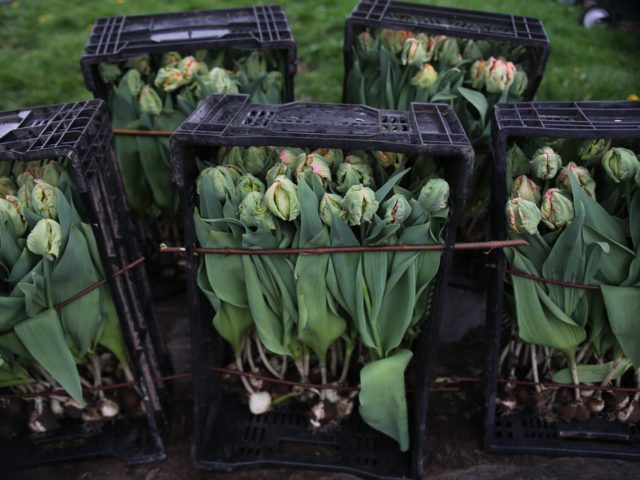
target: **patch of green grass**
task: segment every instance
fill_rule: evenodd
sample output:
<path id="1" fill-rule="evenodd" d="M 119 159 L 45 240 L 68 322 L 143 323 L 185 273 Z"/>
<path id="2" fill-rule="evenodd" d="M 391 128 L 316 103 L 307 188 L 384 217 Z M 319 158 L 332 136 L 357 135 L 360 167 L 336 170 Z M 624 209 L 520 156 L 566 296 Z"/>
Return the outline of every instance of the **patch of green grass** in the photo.
<path id="1" fill-rule="evenodd" d="M 105 0 L 101 1 L 63 0 L 20 0 L 11 4 L 0 4 L 2 38 L 0 42 L 0 110 L 12 109 L 26 106 L 70 101 L 90 98 L 84 87 L 79 67 L 79 61 L 93 21 L 99 16 L 128 15 L 180 10 L 237 7 L 237 2 L 230 0 L 178 0 L 170 4 L 161 0 Z M 547 100 L 574 100 L 623 99 L 633 93 L 640 95 L 640 63 L 636 60 L 640 45 L 640 37 L 605 28 L 587 30 L 578 25 L 579 8 L 558 3 L 552 0 L 519 1 L 484 0 L 432 1 L 426 3 L 541 17 L 552 42 L 552 53 L 537 98 Z M 285 8 L 298 45 L 298 75 L 296 79 L 296 98 L 340 102 L 342 88 L 343 68 L 342 44 L 345 19 L 355 3 L 336 0 L 282 0 L 277 2 Z"/>

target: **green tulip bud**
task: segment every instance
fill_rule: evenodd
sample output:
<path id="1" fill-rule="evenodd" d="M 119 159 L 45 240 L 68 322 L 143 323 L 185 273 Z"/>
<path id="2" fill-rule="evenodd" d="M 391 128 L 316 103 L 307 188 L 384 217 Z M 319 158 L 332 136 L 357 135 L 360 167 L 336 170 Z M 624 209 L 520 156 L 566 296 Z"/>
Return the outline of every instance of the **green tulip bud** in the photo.
<path id="1" fill-rule="evenodd" d="M 19 200 L 24 207 L 29 208 L 31 204 L 31 193 L 35 184 L 31 185 L 28 184 L 21 186 L 18 190 L 17 195 Z"/>
<path id="2" fill-rule="evenodd" d="M 28 236 L 26 242 L 28 250 L 37 255 L 42 256 L 47 259 L 52 261 L 59 256 L 61 245 L 61 229 L 59 223 L 49 218 L 44 218 L 39 220 Z"/>
<path id="3" fill-rule="evenodd" d="M 282 175 L 277 177 L 265 193 L 265 202 L 270 212 L 274 215 L 286 221 L 292 221 L 300 215 L 300 208 L 298 200 L 297 187 L 294 183 L 285 176 Z"/>
<path id="4" fill-rule="evenodd" d="M 224 202 L 226 199 L 234 194 L 236 190 L 233 175 L 227 167 L 221 166 L 217 166 L 213 167 L 207 167 L 202 171 L 196 181 L 196 190 L 198 194 L 200 194 L 202 182 L 206 181 L 210 183 L 215 193 L 217 198 L 220 202 Z"/>
<path id="5" fill-rule="evenodd" d="M 466 44 L 463 52 L 463 56 L 465 60 L 471 60 L 475 61 L 483 59 L 483 54 L 482 52 L 474 40 L 468 40 Z"/>
<path id="6" fill-rule="evenodd" d="M 371 34 L 367 31 L 363 31 L 357 36 L 356 41 L 357 46 L 360 51 L 365 53 L 373 51 L 375 47 L 375 41 Z"/>
<path id="7" fill-rule="evenodd" d="M 343 200 L 343 207 L 347 214 L 347 220 L 349 225 L 359 225 L 365 222 L 370 222 L 377 211 L 380 203 L 375 198 L 375 193 L 369 188 L 362 185 L 354 185 L 346 193 Z"/>
<path id="8" fill-rule="evenodd" d="M 320 148 L 313 151 L 311 154 L 320 155 L 331 168 L 333 168 L 340 164 L 344 161 L 343 153 L 341 149 L 336 149 Z"/>
<path id="9" fill-rule="evenodd" d="M 400 194 L 395 194 L 382 204 L 385 212 L 384 214 L 384 218 L 387 223 L 402 223 L 410 216 L 412 208 L 410 204 L 404 196 Z"/>
<path id="10" fill-rule="evenodd" d="M 163 67 L 158 71 L 154 81 L 154 85 L 159 88 L 162 88 L 166 92 L 174 91 L 181 87 L 187 83 L 182 73 L 178 68 L 172 67 Z"/>
<path id="11" fill-rule="evenodd" d="M 474 89 L 480 89 L 484 86 L 486 79 L 485 75 L 486 75 L 485 69 L 487 62 L 483 60 L 476 60 L 472 65 L 470 69 L 470 74 L 471 84 Z"/>
<path id="12" fill-rule="evenodd" d="M 574 217 L 574 211 L 573 202 L 567 197 L 558 188 L 549 188 L 544 194 L 540 210 L 542 215 L 542 219 L 547 226 L 552 229 L 563 227 L 572 221 Z"/>
<path id="13" fill-rule="evenodd" d="M 554 178 L 558 172 L 562 167 L 562 159 L 551 147 L 546 146 L 535 151 L 533 157 L 529 162 L 531 170 L 538 179 L 548 180 Z"/>
<path id="14" fill-rule="evenodd" d="M 279 150 L 278 155 L 280 162 L 292 168 L 295 166 L 298 155 L 304 154 L 304 150 L 297 148 L 283 148 Z"/>
<path id="15" fill-rule="evenodd" d="M 418 202 L 425 210 L 431 214 L 439 212 L 448 207 L 448 203 L 450 192 L 449 184 L 444 179 L 438 178 L 433 178 L 424 185 L 419 193 Z"/>
<path id="16" fill-rule="evenodd" d="M 130 93 L 132 97 L 137 97 L 142 89 L 142 82 L 140 74 L 137 70 L 131 69 L 125 73 L 120 81 L 120 85 L 124 84 Z"/>
<path id="17" fill-rule="evenodd" d="M 525 72 L 521 71 L 516 71 L 513 77 L 513 80 L 510 89 L 511 93 L 517 96 L 522 96 L 528 84 L 528 78 Z"/>
<path id="18" fill-rule="evenodd" d="M 272 90 L 279 92 L 283 90 L 284 78 L 281 72 L 277 71 L 272 71 L 265 74 L 261 82 L 261 89 L 265 92 Z"/>
<path id="19" fill-rule="evenodd" d="M 393 152 L 373 151 L 373 155 L 377 162 L 380 167 L 384 168 L 393 167 L 397 170 L 403 169 L 405 164 L 405 158 L 404 154 L 400 153 Z"/>
<path id="20" fill-rule="evenodd" d="M 438 78 L 438 73 L 432 65 L 428 63 L 424 63 L 421 69 L 412 77 L 410 83 L 410 84 L 419 88 L 428 89 L 435 84 Z"/>
<path id="21" fill-rule="evenodd" d="M 579 166 L 575 162 L 570 162 L 559 174 L 556 180 L 556 182 L 563 191 L 569 193 L 572 191 L 571 184 L 568 173 L 569 172 L 573 173 L 577 180 L 579 181 L 582 188 L 589 196 L 595 200 L 596 196 L 595 189 L 596 189 L 596 185 L 587 168 Z"/>
<path id="22" fill-rule="evenodd" d="M 368 161 L 357 155 L 351 154 L 344 158 L 344 162 L 349 164 L 354 165 L 360 164 L 369 165 Z"/>
<path id="23" fill-rule="evenodd" d="M 401 52 L 403 49 L 405 40 L 414 36 L 412 33 L 408 31 L 395 30 L 391 29 L 383 29 L 382 34 L 383 44 L 389 48 L 392 52 L 397 53 Z"/>
<path id="24" fill-rule="evenodd" d="M 503 58 L 497 59 L 491 56 L 484 67 L 485 75 L 485 85 L 488 93 L 501 93 L 509 88 L 513 82 L 517 69 L 513 63 L 506 61 Z"/>
<path id="25" fill-rule="evenodd" d="M 16 182 L 19 188 L 20 187 L 24 186 L 22 185 L 26 185 L 30 188 L 34 188 L 32 187 L 35 186 L 35 180 L 37 176 L 41 173 L 39 168 L 29 168 L 23 172 L 16 177 Z"/>
<path id="26" fill-rule="evenodd" d="M 248 194 L 252 192 L 256 192 L 264 194 L 265 190 L 265 186 L 259 179 L 254 176 L 250 174 L 244 174 L 239 179 L 236 184 L 236 192 L 238 196 L 242 199 Z"/>
<path id="27" fill-rule="evenodd" d="M 48 184 L 52 186 L 57 187 L 59 183 L 61 175 L 64 173 L 64 168 L 59 162 L 55 161 L 51 161 L 42 167 L 39 173 L 38 177 L 42 180 Z"/>
<path id="28" fill-rule="evenodd" d="M 267 70 L 267 66 L 264 54 L 259 51 L 253 51 L 246 59 L 245 63 L 246 73 L 249 80 L 254 80 L 259 78 L 266 74 Z"/>
<path id="29" fill-rule="evenodd" d="M 205 98 L 212 93 L 228 93 L 232 94 L 239 93 L 238 85 L 232 77 L 231 72 L 219 67 L 215 67 L 208 72 L 208 74 L 200 79 L 201 85 L 196 86 L 196 95 L 201 98 Z"/>
<path id="30" fill-rule="evenodd" d="M 265 204 L 265 198 L 263 193 L 257 191 L 253 191 L 246 194 L 239 205 L 238 210 L 239 220 L 249 227 L 254 227 L 261 231 L 266 230 L 271 230 L 275 229 L 275 224 L 273 216 Z"/>
<path id="31" fill-rule="evenodd" d="M 404 42 L 401 58 L 402 65 L 412 65 L 420 68 L 427 60 L 427 54 L 425 45 L 416 38 L 407 38 Z"/>
<path id="32" fill-rule="evenodd" d="M 242 147 L 235 146 L 230 148 L 226 147 L 221 148 L 218 153 L 218 162 L 226 166 L 237 166 L 243 169 L 245 168 L 244 151 Z"/>
<path id="33" fill-rule="evenodd" d="M 23 205 L 17 197 L 11 195 L 7 195 L 6 198 L 0 198 L 0 219 L 8 222 L 13 227 L 14 233 L 17 236 L 24 234 L 27 228 L 27 224 L 23 212 Z"/>
<path id="34" fill-rule="evenodd" d="M 519 234 L 528 233 L 532 235 L 538 233 L 538 226 L 543 217 L 540 210 L 536 204 L 528 200 L 521 198 L 513 198 L 508 201 L 505 209 L 508 225 L 512 231 Z"/>
<path id="35" fill-rule="evenodd" d="M 537 204 L 540 201 L 541 197 L 540 187 L 535 182 L 525 175 L 521 175 L 513 182 L 512 189 L 511 198 L 522 198 Z"/>
<path id="36" fill-rule="evenodd" d="M 361 164 L 342 163 L 338 167 L 336 174 L 337 190 L 339 192 L 344 193 L 350 189 L 353 185 L 361 184 L 365 186 L 369 186 L 373 185 L 373 170 L 369 165 L 361 163 Z"/>
<path id="37" fill-rule="evenodd" d="M 443 48 L 444 43 L 447 39 L 447 36 L 443 35 L 434 35 L 436 36 L 428 37 L 426 45 L 427 55 L 427 61 L 437 60 L 439 52 Z"/>
<path id="38" fill-rule="evenodd" d="M 321 219 L 327 226 L 331 226 L 334 218 L 340 218 L 346 221 L 347 219 L 347 213 L 343 207 L 343 199 L 340 195 L 329 193 L 325 193 L 322 198 L 319 206 Z"/>
<path id="39" fill-rule="evenodd" d="M 590 165 L 600 160 L 610 147 L 611 143 L 611 139 L 597 139 L 595 140 L 585 140 L 581 142 L 578 148 L 578 154 L 581 160 L 585 161 L 585 162 Z"/>
<path id="40" fill-rule="evenodd" d="M 619 183 L 634 178 L 639 167 L 640 167 L 640 163 L 634 153 L 626 148 L 614 147 L 607 151 L 602 158 L 602 165 L 607 174 L 614 182 Z"/>
<path id="41" fill-rule="evenodd" d="M 456 38 L 450 37 L 445 40 L 439 48 L 438 59 L 445 62 L 448 66 L 457 65 L 463 61 L 462 55 L 460 53 L 458 41 Z"/>
<path id="42" fill-rule="evenodd" d="M 530 166 L 526 155 L 518 145 L 514 143 L 507 153 L 507 170 L 511 177 L 517 177 L 523 175 L 528 175 L 530 171 Z"/>
<path id="43" fill-rule="evenodd" d="M 56 220 L 58 215 L 57 206 L 57 193 L 55 188 L 45 182 L 40 180 L 36 180 L 36 184 L 31 193 L 30 202 L 30 208 L 44 219 L 49 219 Z"/>
<path id="44" fill-rule="evenodd" d="M 12 178 L 8 177 L 0 177 L 0 198 L 4 197 L 8 195 L 15 195 L 18 189 L 18 187 L 15 183 Z"/>
<path id="45" fill-rule="evenodd" d="M 156 116 L 161 114 L 163 108 L 162 101 L 159 96 L 153 88 L 147 85 L 142 88 L 140 95 L 139 101 L 139 105 L 141 112 Z"/>
<path id="46" fill-rule="evenodd" d="M 176 68 L 181 72 L 182 76 L 186 82 L 191 82 L 197 77 L 207 74 L 207 66 L 203 63 L 198 61 L 192 56 L 187 56 L 180 60 L 177 65 Z"/>
<path id="47" fill-rule="evenodd" d="M 118 65 L 109 63 L 100 63 L 98 67 L 98 72 L 102 82 L 109 85 L 114 84 L 118 81 L 122 74 L 120 67 Z"/>
<path id="48" fill-rule="evenodd" d="M 310 154 L 304 157 L 304 161 L 300 161 L 296 166 L 296 178 L 301 178 L 306 170 L 311 169 L 313 173 L 319 177 L 323 184 L 330 182 L 332 177 L 330 168 L 322 156 L 315 154 Z"/>
<path id="49" fill-rule="evenodd" d="M 262 146 L 258 147 L 254 146 L 249 146 L 244 152 L 244 162 L 247 172 L 251 174 L 261 176 L 271 165 L 271 160 L 267 153 L 266 148 Z"/>
<path id="50" fill-rule="evenodd" d="M 278 176 L 285 176 L 290 179 L 291 175 L 291 170 L 289 166 L 277 161 L 275 165 L 268 170 L 265 176 L 266 182 L 269 185 L 273 183 Z"/>
<path id="51" fill-rule="evenodd" d="M 165 52 L 167 53 L 163 54 L 162 61 L 162 67 L 173 67 L 177 65 L 178 63 L 182 58 L 182 57 L 179 53 L 175 52 Z"/>
<path id="52" fill-rule="evenodd" d="M 151 71 L 150 54 L 145 54 L 131 59 L 126 62 L 126 68 L 130 68 L 135 69 L 142 75 L 148 75 Z"/>

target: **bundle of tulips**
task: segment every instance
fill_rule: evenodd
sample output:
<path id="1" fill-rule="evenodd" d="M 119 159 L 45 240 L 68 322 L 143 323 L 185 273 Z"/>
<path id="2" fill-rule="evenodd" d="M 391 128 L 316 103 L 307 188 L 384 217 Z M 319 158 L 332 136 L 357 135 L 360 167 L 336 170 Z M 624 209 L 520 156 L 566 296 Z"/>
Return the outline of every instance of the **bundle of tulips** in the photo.
<path id="1" fill-rule="evenodd" d="M 614 389 L 621 386 L 640 389 L 640 330 L 637 321 L 640 311 L 640 163 L 635 153 L 637 145 L 627 142 L 599 139 L 579 142 L 571 140 L 539 141 L 513 145 L 508 153 L 508 181 L 511 186 L 511 196 L 506 205 L 506 219 L 511 237 L 526 239 L 530 245 L 506 251 L 507 265 L 519 272 L 569 284 L 551 284 L 514 275 L 508 278 L 511 288 L 506 300 L 511 317 L 516 320 L 512 336 L 501 357 L 502 373 L 511 378 L 566 384 L 568 388 L 548 388 L 538 385 L 533 395 L 510 384 L 506 385 L 501 401 L 506 413 L 531 408 L 548 420 L 587 419 L 594 415 L 605 416 L 624 422 L 637 422 L 640 418 L 640 391 L 632 393 Z"/>
<path id="2" fill-rule="evenodd" d="M 353 63 L 347 79 L 346 100 L 351 103 L 360 103 L 380 108 L 407 110 L 412 102 L 448 102 L 454 109 L 472 145 L 479 148 L 474 164 L 471 193 L 464 210 L 461 226 L 467 238 L 481 238 L 484 225 L 479 220 L 487 211 L 491 180 L 491 157 L 481 150 L 487 150 L 490 133 L 490 121 L 489 114 L 496 103 L 519 101 L 529 82 L 524 68 L 530 60 L 524 47 L 507 45 L 494 42 L 467 40 L 447 36 L 388 29 L 361 31 L 353 46 Z"/>
<path id="3" fill-rule="evenodd" d="M 144 55 L 119 64 L 99 64 L 100 79 L 110 88 L 109 103 L 114 128 L 139 130 L 174 131 L 198 105 L 212 93 L 248 93 L 254 103 L 282 103 L 284 87 L 284 62 L 280 53 L 255 51 L 251 53 L 229 50 L 217 52 L 202 50 L 186 56 L 171 51 L 162 55 Z M 171 180 L 171 169 L 168 136 L 121 136 L 115 138 L 124 185 L 130 206 L 136 214 L 150 222 L 160 219 L 166 221 L 154 240 L 178 236 L 172 223 L 178 211 L 179 195 Z"/>
<path id="4" fill-rule="evenodd" d="M 334 428 L 352 414 L 354 397 L 358 396 L 360 417 L 372 427 L 394 438 L 404 452 L 409 447 L 405 371 L 412 357 L 411 347 L 430 304 L 429 290 L 440 266 L 441 251 L 373 251 L 362 253 L 254 255 L 203 254 L 198 274 L 198 285 L 216 311 L 212 325 L 231 346 L 235 358 L 231 368 L 288 380 L 329 386 L 321 389 L 283 386 L 253 378 L 241 378 L 253 414 L 262 414 L 286 401 L 308 404 L 311 426 L 319 429 Z M 441 178 L 442 170 L 432 158 L 420 157 L 409 159 L 399 153 L 319 149 L 312 151 L 290 148 L 236 147 L 220 149 L 217 162 L 203 163 L 197 182 L 198 200 L 193 214 L 199 246 L 207 248 L 277 249 L 296 248 L 441 244 L 448 221 L 449 184 Z M 346 384 L 360 389 L 345 390 Z"/>
<path id="5" fill-rule="evenodd" d="M 101 286 L 71 301 L 73 297 L 104 278 L 105 274 L 92 228 L 83 220 L 84 214 L 77 200 L 74 184 L 61 161 L 3 162 L 0 166 L 0 386 L 13 393 L 13 397 L 0 399 L 0 414 L 3 426 L 2 435 L 17 435 L 26 421 L 33 432 L 41 433 L 55 430 L 62 420 L 75 419 L 92 427 L 127 413 L 141 414 L 140 398 L 133 388 L 107 397 L 101 387 L 106 384 L 133 381 L 117 314 L 108 286 Z M 95 387 L 92 393 L 83 395 L 83 387 Z M 26 394 L 27 400 L 20 399 L 20 394 Z"/>

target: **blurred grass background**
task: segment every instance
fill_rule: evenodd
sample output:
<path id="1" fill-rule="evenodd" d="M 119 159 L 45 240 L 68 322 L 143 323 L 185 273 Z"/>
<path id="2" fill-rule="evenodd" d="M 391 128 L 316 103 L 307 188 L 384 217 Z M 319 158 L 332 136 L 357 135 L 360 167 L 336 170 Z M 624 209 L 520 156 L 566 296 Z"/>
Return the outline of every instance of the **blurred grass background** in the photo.
<path id="1" fill-rule="evenodd" d="M 0 89 L 0 106 L 2 110 L 89 98 L 79 68 L 79 61 L 94 19 L 101 16 L 126 15 L 185 10 L 234 7 L 266 3 L 278 3 L 284 7 L 297 42 L 299 59 L 296 95 L 298 99 L 312 99 L 318 101 L 339 101 L 341 96 L 343 69 L 343 23 L 357 0 L 275 0 L 264 2 L 221 0 L 177 0 L 171 3 L 160 0 L 18 0 L 0 4 Z M 538 17 L 542 19 L 551 41 L 552 51 L 545 75 L 537 96 L 538 100 L 579 100 L 624 99 L 633 94 L 640 95 L 640 63 L 638 59 L 640 36 L 602 27 L 587 30 L 579 25 L 580 8 L 550 0 L 431 0 L 426 3 Z"/>

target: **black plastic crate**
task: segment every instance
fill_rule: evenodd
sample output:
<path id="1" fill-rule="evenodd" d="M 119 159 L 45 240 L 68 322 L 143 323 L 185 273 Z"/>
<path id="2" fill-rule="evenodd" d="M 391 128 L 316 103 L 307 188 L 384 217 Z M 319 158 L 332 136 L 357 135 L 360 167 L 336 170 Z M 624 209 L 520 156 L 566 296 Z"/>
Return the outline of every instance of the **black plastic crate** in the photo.
<path id="1" fill-rule="evenodd" d="M 446 235 L 448 247 L 443 254 L 439 272 L 433 282 L 431 307 L 424 328 L 414 344 L 415 359 L 411 375 L 414 387 L 410 405 L 412 451 L 401 454 L 394 441 L 370 428 L 356 414 L 343 424 L 340 431 L 311 435 L 303 407 L 287 406 L 260 416 L 254 416 L 232 395 L 224 392 L 221 375 L 210 370 L 209 366 L 224 366 L 228 347 L 211 325 L 212 309 L 195 282 L 199 260 L 193 253 L 196 242 L 193 222 L 186 222 L 185 230 L 188 264 L 188 288 L 192 342 L 193 364 L 201 366 L 193 372 L 194 398 L 194 431 L 192 439 L 192 455 L 195 465 L 200 468 L 224 470 L 252 467 L 279 466 L 342 471 L 373 478 L 417 478 L 424 473 L 426 455 L 424 438 L 432 368 L 435 359 L 444 290 L 449 272 L 456 223 L 466 190 L 467 177 L 473 160 L 473 151 L 453 111 L 446 105 L 414 104 L 411 112 L 379 110 L 364 106 L 308 103 L 294 103 L 282 105 L 251 105 L 247 95 L 213 95 L 184 122 L 172 138 L 172 158 L 174 162 L 174 180 L 181 188 L 185 218 L 191 218 L 195 199 L 196 155 L 206 155 L 218 147 L 228 145 L 250 146 L 255 145 L 302 146 L 393 151 L 416 154 L 424 153 L 445 158 L 446 178 L 452 189 L 450 221 Z"/>
<path id="2" fill-rule="evenodd" d="M 495 453 L 514 453 L 597 456 L 630 460 L 640 460 L 640 433 L 638 425 L 608 422 L 601 418 L 594 418 L 584 421 L 545 423 L 533 411 L 501 417 L 497 411 L 497 397 L 500 378 L 499 359 L 510 321 L 505 319 L 503 310 L 505 263 L 502 251 L 494 251 L 490 260 L 497 268 L 489 270 L 488 276 L 486 321 L 488 345 L 485 392 L 485 449 Z M 495 163 L 492 194 L 491 217 L 492 236 L 496 241 L 507 237 L 504 216 L 504 206 L 508 193 L 506 189 L 506 155 L 508 138 L 519 137 L 593 139 L 597 138 L 624 139 L 640 138 L 640 103 L 627 101 L 603 102 L 546 102 L 501 104 L 495 107 L 492 137 Z"/>
<path id="3" fill-rule="evenodd" d="M 170 364 L 154 319 L 149 284 L 143 267 L 136 267 L 118 276 L 111 275 L 141 257 L 141 248 L 126 202 L 115 155 L 108 112 L 103 100 L 94 100 L 0 113 L 0 161 L 24 162 L 38 160 L 65 158 L 70 162 L 68 168 L 94 231 L 114 302 L 118 312 L 133 371 L 145 403 L 146 417 L 117 422 L 95 434 L 78 429 L 63 429 L 43 436 L 25 435 L 13 440 L 0 439 L 0 455 L 4 465 L 17 467 L 94 456 L 114 456 L 133 464 L 155 461 L 166 458 L 163 435 L 168 426 L 169 390 L 162 384 L 157 384 L 157 378 L 170 371 Z"/>
<path id="4" fill-rule="evenodd" d="M 525 46 L 531 53 L 533 58 L 529 65 L 531 70 L 526 72 L 529 80 L 528 86 L 522 96 L 523 100 L 532 100 L 542 79 L 549 54 L 550 46 L 548 37 L 541 21 L 536 18 L 404 2 L 392 0 L 360 0 L 349 16 L 345 25 L 344 54 L 345 75 L 344 92 L 346 92 L 346 81 L 353 62 L 352 47 L 358 34 L 366 28 L 384 28 L 445 35 L 459 38 L 491 41 Z"/>
<path id="5" fill-rule="evenodd" d="M 294 77 L 296 70 L 296 45 L 283 9 L 278 6 L 254 6 L 256 7 L 170 13 L 149 15 L 108 17 L 96 20 L 81 60 L 81 65 L 86 87 L 98 98 L 107 99 L 108 91 L 98 75 L 98 64 L 105 62 L 121 62 L 146 53 L 162 53 L 171 51 L 186 52 L 202 49 L 277 50 L 286 50 L 285 99 L 292 102 L 294 94 Z"/>

